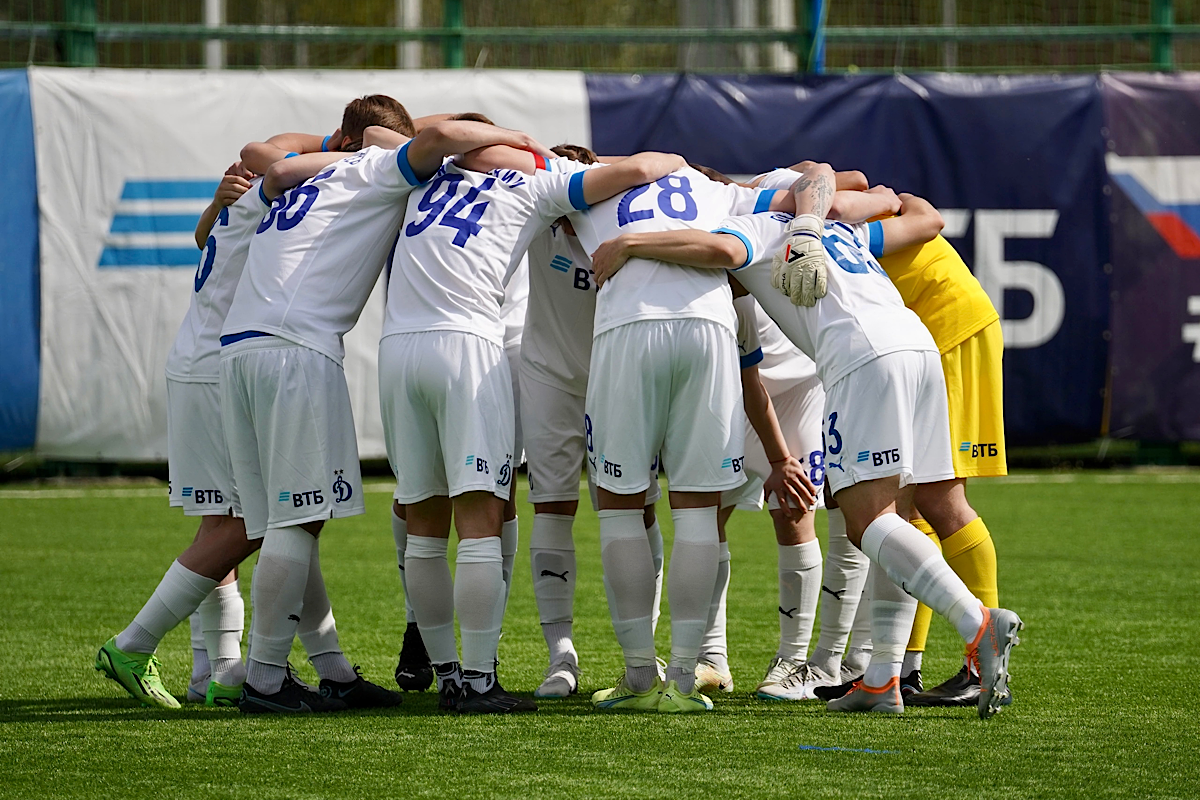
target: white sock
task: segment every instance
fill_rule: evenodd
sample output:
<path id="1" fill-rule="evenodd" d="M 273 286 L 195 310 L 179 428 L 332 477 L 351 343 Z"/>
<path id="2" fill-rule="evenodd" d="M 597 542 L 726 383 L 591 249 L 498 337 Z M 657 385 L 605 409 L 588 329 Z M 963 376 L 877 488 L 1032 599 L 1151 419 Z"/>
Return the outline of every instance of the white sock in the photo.
<path id="1" fill-rule="evenodd" d="M 727 620 L 726 602 L 730 579 L 730 552 L 727 542 L 720 542 L 718 568 L 715 584 L 710 603 L 704 636 L 700 648 L 700 654 L 712 660 L 718 667 L 727 666 L 728 647 L 726 634 Z"/>
<path id="2" fill-rule="evenodd" d="M 876 688 L 884 686 L 893 678 L 899 678 L 905 650 L 911 631 L 918 602 L 893 582 L 882 569 L 871 570 L 871 616 L 872 654 L 864 678 L 864 684 Z"/>
<path id="3" fill-rule="evenodd" d="M 793 661 L 804 661 L 807 655 L 820 595 L 822 559 L 819 542 L 815 540 L 795 545 L 778 545 L 778 568 L 780 640 L 777 656 Z"/>
<path id="4" fill-rule="evenodd" d="M 201 616 L 201 611 L 208 602 L 215 597 L 216 588 L 205 597 L 205 598 L 194 612 L 189 617 L 190 641 L 193 657 L 193 663 L 190 683 L 195 684 L 203 680 L 207 680 L 211 673 L 211 668 L 206 647 Z"/>
<path id="5" fill-rule="evenodd" d="M 901 675 L 907 676 L 913 672 L 921 669 L 923 657 L 923 651 L 908 651 L 906 650 L 904 654 Z"/>
<path id="6" fill-rule="evenodd" d="M 513 518 L 502 523 L 500 540 L 501 544 L 502 568 L 502 574 L 505 588 L 504 595 L 504 607 L 507 607 L 508 599 L 511 593 L 513 567 L 519 544 L 519 518 Z"/>
<path id="7" fill-rule="evenodd" d="M 454 588 L 447 560 L 448 539 L 409 535 L 405 555 L 405 569 L 409 600 L 414 611 L 422 638 L 433 664 L 450 664 L 459 662 L 454 625 Z"/>
<path id="8" fill-rule="evenodd" d="M 351 665 L 341 650 L 335 621 L 320 566 L 318 539 L 313 537 L 312 553 L 297 634 L 320 678 L 338 682 L 352 682 L 357 677 Z"/>
<path id="9" fill-rule="evenodd" d="M 847 539 L 844 512 L 836 508 L 828 510 L 828 546 L 819 593 L 820 627 L 817 650 L 840 658 L 846 649 L 869 567 L 869 559 Z M 836 674 L 836 670 L 827 674 Z"/>
<path id="10" fill-rule="evenodd" d="M 653 612 L 655 576 L 652 556 L 640 509 L 608 509 L 599 511 L 601 554 L 614 633 L 622 649 L 627 668 L 656 666 L 652 616 Z M 650 687 L 632 686 L 637 691 Z"/>
<path id="11" fill-rule="evenodd" d="M 534 593 L 544 636 L 550 653 L 550 664 L 570 658 L 578 662 L 572 640 L 573 606 L 576 582 L 576 556 L 572 533 L 574 517 L 544 513 L 535 515 L 530 540 L 530 554 Z"/>
<path id="12" fill-rule="evenodd" d="M 664 544 L 661 530 L 656 516 L 655 522 L 645 530 L 655 572 L 655 585 L 653 601 L 652 622 L 652 631 L 656 631 L 661 612 L 661 602 L 664 572 Z"/>
<path id="13" fill-rule="evenodd" d="M 245 620 L 244 603 L 237 580 L 229 584 L 216 587 L 201 605 L 198 611 L 201 617 L 202 629 L 211 668 L 211 679 L 225 686 L 237 686 L 245 680 L 245 667 L 242 660 L 241 645 Z"/>
<path id="14" fill-rule="evenodd" d="M 879 569 L 876 565 L 870 565 L 867 576 L 867 580 L 863 588 L 856 611 L 851 632 L 850 645 L 846 652 L 845 662 L 855 674 L 861 674 L 866 668 L 873 650 L 871 634 L 871 614 L 872 592 L 871 574 Z"/>
<path id="15" fill-rule="evenodd" d="M 417 620 L 409 597 L 405 573 L 404 556 L 407 539 L 407 521 L 396 514 L 393 506 L 391 517 L 392 529 L 397 552 L 397 559 L 401 583 L 405 601 L 406 623 L 412 623 Z"/>
<path id="16" fill-rule="evenodd" d="M 677 679 L 680 691 L 690 693 L 694 687 L 694 673 L 701 642 L 703 638 L 717 575 L 720 549 L 716 506 L 701 508 L 671 509 L 675 530 L 668 581 L 668 598 L 671 609 L 671 667 L 684 671 Z"/>
<path id="17" fill-rule="evenodd" d="M 461 539 L 458 544 L 454 588 L 454 608 L 458 617 L 462 643 L 462 667 L 464 672 L 473 671 L 487 674 L 494 673 L 502 622 L 504 613 L 505 589 L 503 574 L 502 545 L 498 536 L 479 539 Z"/>
<path id="18" fill-rule="evenodd" d="M 983 622 L 982 605 L 947 563 L 938 549 L 926 536 L 896 514 L 884 514 L 872 522 L 863 534 L 862 550 L 886 571 L 889 578 L 908 593 L 951 622 L 966 642 L 972 642 Z"/>
<path id="19" fill-rule="evenodd" d="M 247 683 L 257 691 L 269 695 L 279 691 L 285 676 L 287 661 L 300 618 L 315 538 L 297 525 L 266 530 L 252 585 L 252 612 Z"/>
<path id="20" fill-rule="evenodd" d="M 153 653 L 164 635 L 193 613 L 218 582 L 195 573 L 183 566 L 177 560 L 172 563 L 152 595 L 127 628 L 116 636 L 116 647 L 127 652 Z"/>

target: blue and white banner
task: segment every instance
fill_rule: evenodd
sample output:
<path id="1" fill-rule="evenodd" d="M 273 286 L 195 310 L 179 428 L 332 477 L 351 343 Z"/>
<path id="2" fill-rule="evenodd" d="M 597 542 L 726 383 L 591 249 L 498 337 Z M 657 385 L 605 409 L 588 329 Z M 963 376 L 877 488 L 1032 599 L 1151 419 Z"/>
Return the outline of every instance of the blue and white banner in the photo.
<path id="1" fill-rule="evenodd" d="M 502 125 L 523 128 L 544 142 L 591 142 L 587 103 L 582 74 L 493 71 L 433 72 L 218 72 L 34 69 L 29 74 L 36 139 L 41 256 L 41 363 L 36 448 L 46 458 L 153 461 L 165 460 L 165 358 L 187 307 L 198 254 L 192 232 L 221 175 L 245 143 L 285 131 L 330 133 L 340 124 L 343 105 L 355 97 L 380 92 L 399 98 L 414 116 L 445 112 L 480 111 Z M 358 325 L 346 339 L 346 366 L 363 458 L 384 457 L 375 364 L 383 311 L 382 292 L 377 290 Z"/>

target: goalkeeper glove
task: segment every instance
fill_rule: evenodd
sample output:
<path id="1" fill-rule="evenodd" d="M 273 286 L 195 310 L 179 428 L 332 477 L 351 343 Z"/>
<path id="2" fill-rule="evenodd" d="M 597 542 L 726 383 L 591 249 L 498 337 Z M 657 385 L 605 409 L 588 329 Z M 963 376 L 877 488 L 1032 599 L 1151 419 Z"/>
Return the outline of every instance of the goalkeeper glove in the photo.
<path id="1" fill-rule="evenodd" d="M 811 307 L 827 293 L 827 262 L 821 235 L 823 223 L 819 217 L 809 214 L 796 216 L 789 224 L 786 230 L 791 234 L 774 257 L 772 267 L 772 287 L 788 296 L 792 303 L 798 306 Z"/>

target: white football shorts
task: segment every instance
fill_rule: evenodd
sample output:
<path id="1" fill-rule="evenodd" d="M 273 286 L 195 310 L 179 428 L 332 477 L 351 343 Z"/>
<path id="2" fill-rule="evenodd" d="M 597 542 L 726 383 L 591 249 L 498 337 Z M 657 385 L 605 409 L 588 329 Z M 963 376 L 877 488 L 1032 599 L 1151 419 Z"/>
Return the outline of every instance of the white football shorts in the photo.
<path id="1" fill-rule="evenodd" d="M 454 497 L 470 491 L 486 491 L 507 501 L 514 476 L 514 398 L 508 361 L 503 348 L 476 335 L 454 331 L 431 331 L 389 335 L 380 341 L 379 362 L 381 408 L 389 461 L 398 481 L 394 497 L 400 504 L 411 504 L 436 496 Z"/>
<path id="2" fill-rule="evenodd" d="M 233 471 L 249 539 L 261 538 L 267 530 L 365 513 L 354 422 L 343 367 L 321 353 L 272 335 L 247 339 L 221 348 L 221 408 Z"/>
<path id="3" fill-rule="evenodd" d="M 589 473 L 599 487 L 618 494 L 637 494 L 650 485 L 645 466 L 661 453 L 671 491 L 706 492 L 732 490 L 746 481 L 742 466 L 745 420 L 741 400 L 738 351 L 733 333 L 716 322 L 697 318 L 635 321 L 603 332 L 594 341 L 584 424 Z"/>
<path id="4" fill-rule="evenodd" d="M 170 506 L 183 508 L 185 516 L 230 515 L 241 516 L 241 508 L 234 484 L 233 475 L 221 414 L 219 384 L 215 382 L 182 382 L 167 377 L 167 441 Z"/>
<path id="5" fill-rule="evenodd" d="M 519 411 L 526 437 L 530 503 L 569 502 L 579 500 L 581 478 L 586 462 L 584 415 L 585 398 L 544 383 L 523 373 L 519 375 L 521 403 Z M 655 503 L 662 496 L 657 480 L 657 458 L 649 469 L 650 485 L 646 500 L 647 504 Z M 595 508 L 594 484 L 589 480 L 589 487 Z"/>
<path id="6" fill-rule="evenodd" d="M 945 383 L 937 351 L 901 351 L 879 357 L 853 370 L 827 389 L 824 412 L 825 470 L 832 494 L 857 482 L 899 475 L 901 486 L 950 480 L 955 477 L 951 448 Z"/>
<path id="7" fill-rule="evenodd" d="M 825 479 L 824 453 L 821 438 L 821 423 L 825 400 L 825 392 L 819 379 L 814 377 L 798 383 L 786 390 L 770 397 L 789 451 L 806 469 L 809 478 L 817 491 L 817 508 L 824 507 L 823 490 Z M 735 506 L 742 509 L 759 510 L 762 506 L 763 483 L 770 475 L 771 467 L 760 439 L 747 420 L 745 447 L 747 483 L 735 490 L 721 494 L 721 508 Z M 768 500 L 768 507 L 773 510 L 781 507 L 773 494 Z"/>

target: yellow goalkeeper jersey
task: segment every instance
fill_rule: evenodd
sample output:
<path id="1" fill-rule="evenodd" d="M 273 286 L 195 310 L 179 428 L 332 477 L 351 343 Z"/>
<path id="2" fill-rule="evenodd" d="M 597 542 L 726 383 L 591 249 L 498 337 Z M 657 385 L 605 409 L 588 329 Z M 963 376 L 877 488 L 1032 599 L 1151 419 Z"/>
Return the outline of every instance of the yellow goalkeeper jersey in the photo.
<path id="1" fill-rule="evenodd" d="M 877 259 L 898 290 L 906 306 L 917 314 L 932 334 L 941 354 L 945 354 L 999 318 L 998 314 L 987 295 L 951 244 L 941 235 L 930 241 Z"/>

